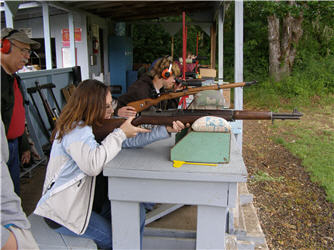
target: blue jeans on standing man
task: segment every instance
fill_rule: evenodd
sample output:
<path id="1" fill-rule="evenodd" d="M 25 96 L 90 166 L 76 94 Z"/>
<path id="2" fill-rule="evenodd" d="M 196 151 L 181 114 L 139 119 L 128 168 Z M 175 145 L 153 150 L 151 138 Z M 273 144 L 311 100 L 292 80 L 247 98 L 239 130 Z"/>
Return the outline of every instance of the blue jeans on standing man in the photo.
<path id="1" fill-rule="evenodd" d="M 20 196 L 20 162 L 19 157 L 18 138 L 12 140 L 8 140 L 9 155 L 9 159 L 7 163 L 7 164 L 10 174 L 12 180 L 14 185 L 14 190 L 17 195 Z"/>
<path id="2" fill-rule="evenodd" d="M 84 234 L 79 235 L 62 226 L 62 227 L 55 229 L 56 232 L 66 235 L 73 236 L 81 237 L 91 239 L 96 243 L 99 248 L 106 249 L 112 249 L 112 237 L 111 218 L 110 201 L 109 203 L 104 205 L 104 209 L 102 209 L 101 213 L 97 213 L 93 211 L 92 212 L 88 226 Z M 140 203 L 140 245 L 142 250 L 142 242 L 145 223 L 145 218 L 146 214 L 145 209 L 143 203 Z"/>

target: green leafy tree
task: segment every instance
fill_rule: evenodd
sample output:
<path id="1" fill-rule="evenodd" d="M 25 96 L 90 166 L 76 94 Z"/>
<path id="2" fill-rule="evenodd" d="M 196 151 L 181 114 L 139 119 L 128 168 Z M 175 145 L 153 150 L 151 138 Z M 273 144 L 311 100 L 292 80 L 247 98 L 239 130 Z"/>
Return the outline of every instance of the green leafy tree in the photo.
<path id="1" fill-rule="evenodd" d="M 276 1 L 258 2 L 253 1 L 245 3 L 247 11 L 246 15 L 250 12 L 258 16 L 258 20 L 263 22 L 266 18 L 268 35 L 267 38 L 268 42 L 269 74 L 274 80 L 279 81 L 285 77 L 291 75 L 292 69 L 298 55 L 299 50 L 303 50 L 297 45 L 303 40 L 303 36 L 308 35 L 307 40 L 312 44 L 314 38 L 320 40 L 312 46 L 320 45 L 318 47 L 311 49 L 311 53 L 316 53 L 322 50 L 322 55 L 326 55 L 330 54 L 333 48 L 334 2 L 314 2 L 310 1 L 306 2 L 292 1 Z"/>
<path id="2" fill-rule="evenodd" d="M 139 63 L 152 63 L 156 59 L 165 55 L 171 55 L 172 37 L 164 28 L 161 24 L 155 21 L 149 22 L 133 24 L 132 31 L 132 38 L 134 50 L 134 62 Z M 187 50 L 191 51 L 194 55 L 196 52 L 196 44 L 197 34 L 199 37 L 199 45 L 198 54 L 201 56 L 207 56 L 209 59 L 210 52 L 210 39 L 208 35 L 202 31 L 200 27 L 195 25 L 190 25 L 192 19 L 188 18 L 186 19 L 187 27 Z M 182 56 L 182 28 L 173 36 L 174 44 L 174 57 L 177 58 Z M 182 22 L 181 17 L 169 17 L 160 19 L 161 22 Z M 209 64 L 209 60 L 201 61 L 202 64 Z"/>

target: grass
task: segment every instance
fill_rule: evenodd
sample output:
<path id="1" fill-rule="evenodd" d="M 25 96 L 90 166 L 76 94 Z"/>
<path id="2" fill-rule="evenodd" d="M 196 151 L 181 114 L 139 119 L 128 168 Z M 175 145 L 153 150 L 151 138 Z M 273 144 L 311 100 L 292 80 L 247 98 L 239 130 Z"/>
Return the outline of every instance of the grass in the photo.
<path id="1" fill-rule="evenodd" d="M 285 179 L 284 178 L 283 176 L 278 177 L 274 177 L 270 176 L 267 172 L 262 171 L 258 171 L 253 175 L 252 180 L 253 181 L 261 182 L 262 181 L 279 182 Z"/>
<path id="2" fill-rule="evenodd" d="M 245 95 L 245 103 L 249 106 L 278 112 L 281 111 L 292 111 L 292 107 L 297 107 L 304 115 L 300 121 L 292 123 L 283 121 L 272 125 L 277 133 L 272 139 L 276 144 L 281 144 L 289 150 L 295 156 L 302 160 L 302 164 L 310 175 L 312 181 L 323 187 L 326 193 L 327 201 L 334 202 L 334 95 L 331 94 L 327 95 L 310 97 L 286 99 L 281 97 L 271 90 L 262 89 L 262 90 L 251 91 Z M 257 173 L 256 178 L 262 180 L 269 179 L 273 178 L 264 174 L 266 173 Z M 255 98 L 255 96 L 261 96 L 261 98 Z"/>
<path id="3" fill-rule="evenodd" d="M 334 134 L 333 119 L 332 122 L 332 127 L 329 127 L 324 120 L 316 120 L 316 117 L 308 117 L 305 122 L 301 122 L 296 126 L 292 127 L 283 133 L 284 138 L 280 137 L 276 137 L 274 141 L 284 146 L 296 156 L 302 160 L 302 164 L 310 174 L 312 181 L 317 183 L 325 189 L 329 201 L 334 202 Z M 327 116 L 321 108 L 316 110 L 312 109 L 308 115 L 312 116 L 323 114 L 325 118 Z M 284 126 L 284 124 L 280 124 L 279 127 Z M 289 140 L 291 137 L 295 138 Z M 333 116 L 329 117 L 330 120 Z"/>

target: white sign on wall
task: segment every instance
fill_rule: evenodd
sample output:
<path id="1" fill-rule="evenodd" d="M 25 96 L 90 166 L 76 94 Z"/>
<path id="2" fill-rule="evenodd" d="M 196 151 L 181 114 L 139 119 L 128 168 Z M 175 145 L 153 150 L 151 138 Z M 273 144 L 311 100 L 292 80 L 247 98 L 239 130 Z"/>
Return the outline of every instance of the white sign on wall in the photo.
<path id="1" fill-rule="evenodd" d="M 62 66 L 63 68 L 76 66 L 77 64 L 77 48 L 75 48 L 75 65 L 72 65 L 72 63 L 70 49 L 69 47 L 63 47 L 62 50 Z"/>

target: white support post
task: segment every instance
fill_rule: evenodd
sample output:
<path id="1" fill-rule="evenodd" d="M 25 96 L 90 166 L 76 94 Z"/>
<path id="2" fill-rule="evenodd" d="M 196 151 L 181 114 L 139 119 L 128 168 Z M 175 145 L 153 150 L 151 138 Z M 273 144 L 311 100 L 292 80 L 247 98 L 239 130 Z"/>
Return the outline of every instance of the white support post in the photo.
<path id="1" fill-rule="evenodd" d="M 5 15 L 6 27 L 9 28 L 14 28 L 13 21 L 13 16 L 12 12 L 9 7 L 7 2 L 5 0 L 4 4 L 5 10 Z"/>
<path id="2" fill-rule="evenodd" d="M 77 65 L 76 64 L 75 46 L 74 27 L 74 18 L 72 13 L 69 13 L 68 16 L 69 27 L 70 45 L 71 64 L 73 66 Z"/>
<path id="3" fill-rule="evenodd" d="M 243 0 L 236 0 L 235 3 L 235 69 L 234 76 L 235 82 L 243 82 Z M 240 87 L 234 89 L 234 108 L 238 110 L 243 110 L 243 89 Z M 241 132 L 241 133 L 236 135 L 237 145 L 242 153 L 242 132 L 243 124 L 242 120 L 238 120 L 237 125 Z"/>
<path id="4" fill-rule="evenodd" d="M 222 84 L 223 80 L 223 47 L 224 43 L 223 38 L 223 25 L 224 27 L 223 18 L 223 11 L 224 11 L 222 6 L 220 6 L 218 12 L 218 52 L 218 78 L 219 84 Z"/>
<path id="5" fill-rule="evenodd" d="M 49 6 L 47 5 L 48 4 L 44 2 L 42 3 L 43 15 L 43 23 L 44 39 L 45 53 L 46 65 L 46 69 L 52 69 L 52 60 L 51 45 L 51 41 L 50 36 L 51 38 L 50 31 L 49 12 Z"/>

